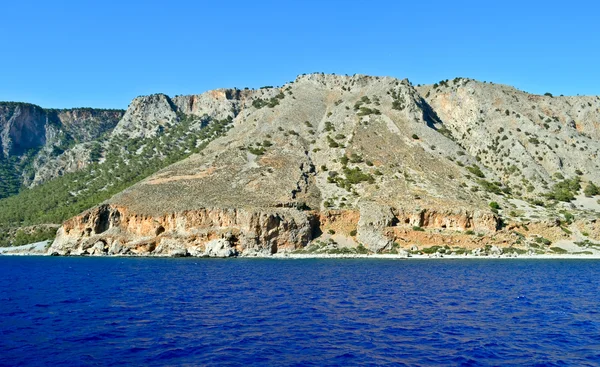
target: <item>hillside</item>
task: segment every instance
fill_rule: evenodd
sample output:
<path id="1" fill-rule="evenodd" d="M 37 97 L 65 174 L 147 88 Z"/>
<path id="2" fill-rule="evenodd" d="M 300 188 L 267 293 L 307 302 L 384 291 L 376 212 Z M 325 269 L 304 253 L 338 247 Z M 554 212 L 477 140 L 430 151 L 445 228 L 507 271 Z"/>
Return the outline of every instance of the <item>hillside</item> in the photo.
<path id="1" fill-rule="evenodd" d="M 232 118 L 226 116 L 220 121 L 218 117 L 224 116 L 219 110 L 205 107 L 192 111 L 187 104 L 196 100 L 228 98 L 228 91 L 213 91 L 203 95 L 175 98 L 183 107 L 177 107 L 169 97 L 161 94 L 136 98 L 122 118 L 98 138 L 85 143 L 75 145 L 37 169 L 27 166 L 38 174 L 48 172 L 56 177 L 45 182 L 22 189 L 18 195 L 13 195 L 0 201 L 0 246 L 16 246 L 53 237 L 57 226 L 66 219 L 109 198 L 130 185 L 166 166 L 199 151 L 211 140 L 227 131 Z M 77 153 L 83 158 L 74 169 L 68 171 L 55 167 L 63 162 L 62 157 Z M 43 152 L 31 155 L 28 159 L 35 161 L 44 157 Z M 129 136 L 130 132 L 139 132 L 134 136 Z M 145 114 L 146 110 L 151 111 L 152 116 Z M 131 127 L 124 130 L 123 125 Z"/>
<path id="2" fill-rule="evenodd" d="M 192 155 L 161 170 L 88 211 L 65 222 L 49 252 L 60 254 L 216 255 L 262 255 L 283 252 L 325 251 L 334 253 L 431 251 L 460 253 L 469 250 L 519 252 L 597 251 L 600 229 L 596 220 L 600 211 L 595 183 L 600 183 L 598 166 L 600 97 L 559 97 L 530 95 L 510 87 L 460 78 L 415 88 L 408 80 L 380 77 L 309 74 L 281 87 L 256 90 L 220 90 L 197 96 L 170 97 L 157 95 L 135 99 L 111 134 L 111 140 L 121 143 L 106 150 L 107 154 L 135 141 L 127 150 L 131 156 L 122 166 L 150 151 L 158 152 L 152 144 L 163 143 L 171 131 L 204 131 L 201 115 L 228 127 L 208 139 L 192 140 L 196 150 L 187 150 L 176 158 Z"/>

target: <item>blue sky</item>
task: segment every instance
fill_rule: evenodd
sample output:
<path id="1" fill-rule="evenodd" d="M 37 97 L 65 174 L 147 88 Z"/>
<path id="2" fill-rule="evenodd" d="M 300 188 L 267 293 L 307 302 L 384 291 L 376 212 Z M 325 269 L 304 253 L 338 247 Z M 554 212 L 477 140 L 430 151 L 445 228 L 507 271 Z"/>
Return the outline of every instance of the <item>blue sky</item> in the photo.
<path id="1" fill-rule="evenodd" d="M 82 106 L 116 108 L 126 108 L 133 97 L 160 92 L 170 95 L 199 93 L 221 87 L 257 88 L 264 85 L 280 85 L 303 73 L 315 72 L 381 75 L 408 78 L 415 84 L 431 83 L 460 76 L 507 84 L 532 93 L 600 95 L 600 5 L 593 1 L 409 1 L 153 1 L 32 1 L 3 1 L 0 5 L 0 100 L 24 101 L 57 108 Z"/>

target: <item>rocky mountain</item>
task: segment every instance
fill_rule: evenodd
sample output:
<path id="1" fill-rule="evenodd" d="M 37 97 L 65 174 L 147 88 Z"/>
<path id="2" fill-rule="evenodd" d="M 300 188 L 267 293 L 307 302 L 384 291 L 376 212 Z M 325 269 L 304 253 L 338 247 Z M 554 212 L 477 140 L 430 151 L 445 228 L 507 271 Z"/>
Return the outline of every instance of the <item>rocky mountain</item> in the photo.
<path id="1" fill-rule="evenodd" d="M 93 159 L 89 143 L 98 139 L 114 128 L 123 115 L 124 111 L 118 110 L 102 110 L 87 108 L 57 110 L 53 109 L 44 109 L 38 106 L 26 103 L 0 102 L 0 169 L 3 179 L 0 188 L 0 198 L 16 194 L 22 186 L 31 186 L 39 184 L 67 172 L 75 171 L 89 164 Z"/>
<path id="2" fill-rule="evenodd" d="M 382 77 L 309 74 L 281 87 L 255 90 L 217 90 L 200 95 L 173 97 L 158 95 L 136 98 L 101 148 L 102 159 L 94 171 L 111 175 L 116 167 L 132 167 L 145 159 L 161 159 L 161 170 L 64 223 L 48 252 L 66 254 L 251 256 L 288 252 L 322 251 L 336 253 L 376 252 L 381 253 L 493 251 L 506 252 L 597 252 L 600 239 L 598 188 L 600 181 L 598 166 L 600 109 L 600 97 L 560 97 L 531 95 L 510 87 L 461 78 L 415 88 L 408 80 Z M 117 163 L 107 158 L 116 151 L 127 158 Z M 100 180 L 90 172 L 90 182 L 102 182 L 104 190 L 114 183 Z M 168 148 L 181 152 L 169 159 Z"/>
<path id="3" fill-rule="evenodd" d="M 35 177 L 53 174 L 54 178 L 40 184 L 34 183 L 31 187 L 0 201 L 0 246 L 10 245 L 15 246 L 47 238 L 49 228 L 80 212 L 97 204 L 162 168 L 202 150 L 208 142 L 223 134 L 230 128 L 233 116 L 230 110 L 236 108 L 236 98 L 243 93 L 238 90 L 221 90 L 193 96 L 171 98 L 160 94 L 136 98 L 118 123 L 94 140 L 73 145 L 58 156 L 59 160 L 52 160 L 39 167 L 27 166 L 35 172 Z M 89 159 L 76 161 L 83 163 L 66 170 L 64 162 L 69 162 L 63 158 L 78 155 Z M 173 100 L 182 105 L 177 107 Z M 42 155 L 35 156 L 36 162 Z"/>

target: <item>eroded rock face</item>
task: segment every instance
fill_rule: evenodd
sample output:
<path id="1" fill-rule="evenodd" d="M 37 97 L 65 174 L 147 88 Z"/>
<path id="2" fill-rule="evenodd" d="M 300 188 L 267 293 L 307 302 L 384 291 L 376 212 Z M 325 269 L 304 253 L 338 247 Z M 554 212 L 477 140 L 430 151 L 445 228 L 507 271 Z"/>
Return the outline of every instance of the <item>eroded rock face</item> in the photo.
<path id="1" fill-rule="evenodd" d="M 230 241 L 224 238 L 220 238 L 222 239 L 217 239 L 209 241 L 205 246 L 205 251 L 204 256 L 213 257 L 230 257 L 236 255 L 235 249 L 230 242 Z"/>
<path id="2" fill-rule="evenodd" d="M 228 118 L 239 111 L 240 107 L 240 100 L 248 97 L 253 92 L 234 89 L 218 89 L 195 95 L 177 96 L 173 98 L 173 102 L 180 112 L 189 115 L 201 116 L 206 115 L 212 118 L 220 120 Z"/>
<path id="3" fill-rule="evenodd" d="M 306 247 L 314 237 L 323 232 L 321 226 L 330 226 L 338 222 L 337 228 L 355 228 L 357 212 L 353 210 L 324 212 L 304 211 L 289 208 L 255 209 L 232 209 L 214 208 L 167 214 L 157 217 L 132 213 L 126 208 L 104 204 L 69 220 L 59 230 L 57 236 L 47 253 L 62 255 L 128 255 L 151 256 L 196 256 L 219 257 L 244 256 L 266 256 L 280 252 L 289 252 Z M 397 236 L 395 228 L 409 228 L 396 215 L 401 212 L 391 207 L 374 203 L 362 203 L 357 227 L 359 242 L 374 252 L 380 252 L 390 248 Z M 454 229 L 474 229 L 480 231 L 495 231 L 499 220 L 493 215 L 466 212 L 445 214 L 433 211 L 422 210 L 411 217 L 401 217 L 406 223 L 431 228 L 444 229 L 448 223 L 456 223 Z"/>
<path id="4" fill-rule="evenodd" d="M 163 94 L 154 94 L 154 95 L 138 97 L 132 101 L 126 112 L 113 131 L 111 135 L 124 135 L 130 137 L 151 137 L 156 136 L 160 129 L 175 123 L 177 119 L 177 115 L 173 103 L 169 97 Z"/>
<path id="5" fill-rule="evenodd" d="M 494 233 L 500 226 L 500 220 L 496 215 L 490 212 L 462 210 L 464 209 L 454 210 L 420 209 L 411 211 L 393 208 L 383 204 L 369 202 L 360 204 L 360 219 L 358 223 L 358 240 L 371 250 L 375 252 L 380 252 L 391 248 L 395 238 L 394 232 L 396 228 L 404 228 L 404 231 L 409 231 L 415 227 L 418 232 L 420 228 L 461 231 L 471 230 L 486 233 Z"/>
<path id="6" fill-rule="evenodd" d="M 378 205 L 374 203 L 362 203 L 360 207 L 360 219 L 358 223 L 358 240 L 368 248 L 377 252 L 392 246 L 393 241 L 383 233 L 384 229 L 393 225 L 395 218 L 391 207 L 387 206 Z"/>
<path id="7" fill-rule="evenodd" d="M 72 172 L 83 168 L 90 163 L 89 154 L 89 148 L 85 149 L 87 143 L 99 138 L 103 134 L 113 129 L 125 112 L 121 110 L 109 110 L 85 108 L 63 109 L 45 109 L 32 104 L 16 102 L 0 102 L 0 145 L 1 149 L 0 158 L 33 159 L 33 171 L 22 176 L 24 186 L 33 186 L 68 172 Z M 24 172 L 17 172 L 18 176 Z"/>
<path id="8" fill-rule="evenodd" d="M 411 211 L 399 210 L 395 211 L 396 221 L 417 227 L 447 229 L 464 231 L 465 230 L 475 230 L 485 232 L 494 232 L 498 229 L 500 224 L 497 215 L 490 212 L 486 212 L 478 210 L 467 210 L 463 209 L 451 210 L 425 209 L 420 209 Z"/>
<path id="9" fill-rule="evenodd" d="M 282 251 L 291 251 L 304 245 L 312 239 L 311 223 L 312 219 L 311 214 L 291 209 L 264 210 L 226 209 L 206 209 L 165 215 L 157 217 L 138 215 L 130 212 L 126 209 L 108 205 L 102 205 L 66 222 L 59 230 L 56 238 L 48 252 L 63 255 L 79 255 L 103 253 L 113 255 L 145 255 L 168 256 L 188 254 L 195 256 L 211 256 L 224 257 L 236 255 L 267 255 Z"/>
<path id="10" fill-rule="evenodd" d="M 41 108 L 37 106 L 23 103 L 12 106 L 0 106 L 0 141 L 2 145 L 3 153 L 5 157 L 21 155 L 28 150 L 39 147 L 45 144 L 46 138 L 45 134 L 46 116 L 45 111 Z"/>

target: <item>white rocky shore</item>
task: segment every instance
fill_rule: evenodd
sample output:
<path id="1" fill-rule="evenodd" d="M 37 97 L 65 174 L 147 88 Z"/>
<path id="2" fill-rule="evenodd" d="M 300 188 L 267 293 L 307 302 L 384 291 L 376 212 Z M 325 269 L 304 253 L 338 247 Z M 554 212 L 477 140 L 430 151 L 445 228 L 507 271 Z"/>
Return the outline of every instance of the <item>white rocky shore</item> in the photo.
<path id="1" fill-rule="evenodd" d="M 339 258 L 356 259 L 386 259 L 409 260 L 424 260 L 447 259 L 600 259 L 600 254 L 594 254 L 590 255 L 586 254 L 520 254 L 482 255 L 465 254 L 461 255 L 431 254 L 413 254 L 409 255 L 389 254 L 274 254 L 266 258 L 290 259 L 335 259 Z"/>
<path id="2" fill-rule="evenodd" d="M 100 254 L 88 255 L 68 255 L 82 257 L 137 257 L 160 258 L 186 257 L 205 258 L 232 258 L 236 257 L 243 258 L 274 259 L 359 259 L 416 260 L 463 259 L 591 259 L 600 260 L 600 251 L 593 250 L 588 253 L 544 254 L 529 252 L 525 254 L 509 253 L 487 253 L 479 252 L 459 254 L 445 254 L 441 253 L 425 254 L 418 254 L 402 251 L 398 254 L 361 254 L 357 253 L 347 254 L 313 253 L 304 253 L 284 252 L 273 254 L 256 253 L 247 255 L 238 256 L 233 252 L 229 251 L 225 252 L 223 248 L 211 247 L 206 253 L 198 254 L 178 253 L 149 255 L 145 254 L 113 255 Z M 0 248 L 0 256 L 49 256 L 53 255 L 48 251 L 50 245 L 49 240 L 20 246 Z"/>
<path id="3" fill-rule="evenodd" d="M 8 247 L 0 247 L 0 255 L 14 255 L 18 256 L 23 255 L 35 255 L 37 256 L 42 255 L 46 255 L 48 249 L 50 245 L 50 241 L 43 241 L 35 243 L 20 246 Z"/>

